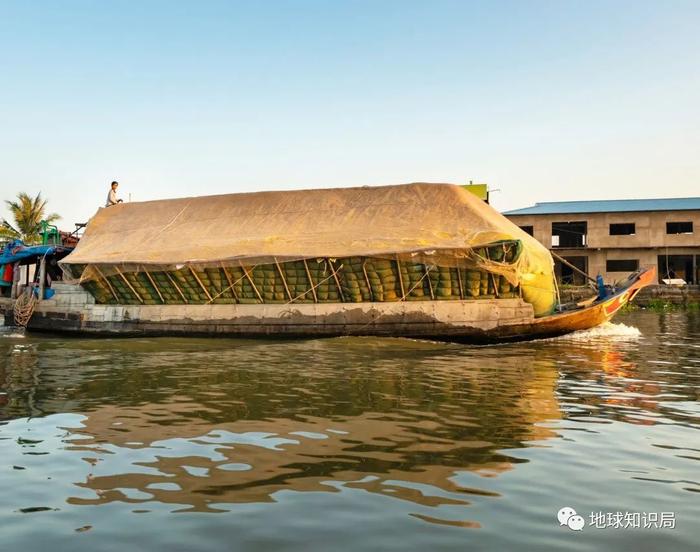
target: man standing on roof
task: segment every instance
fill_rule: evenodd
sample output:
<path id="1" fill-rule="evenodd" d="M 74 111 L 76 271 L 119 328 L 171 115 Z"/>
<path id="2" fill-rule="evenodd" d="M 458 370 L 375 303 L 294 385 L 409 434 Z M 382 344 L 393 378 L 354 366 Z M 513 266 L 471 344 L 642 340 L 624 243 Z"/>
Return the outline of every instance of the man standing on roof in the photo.
<path id="1" fill-rule="evenodd" d="M 111 188 L 108 195 L 105 207 L 108 207 L 124 201 L 117 198 L 116 192 L 119 184 L 116 180 L 111 183 Z"/>

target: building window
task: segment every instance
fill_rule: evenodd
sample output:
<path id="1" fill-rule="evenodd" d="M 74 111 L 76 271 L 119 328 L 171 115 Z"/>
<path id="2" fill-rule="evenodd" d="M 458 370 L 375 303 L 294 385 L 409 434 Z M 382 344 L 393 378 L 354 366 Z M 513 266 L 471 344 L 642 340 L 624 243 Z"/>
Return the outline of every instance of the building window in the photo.
<path id="1" fill-rule="evenodd" d="M 636 231 L 636 227 L 635 223 L 614 223 L 610 225 L 609 235 L 635 235 Z"/>
<path id="2" fill-rule="evenodd" d="M 575 248 L 586 247 L 587 243 L 587 221 L 579 221 L 575 222 L 552 222 L 552 247 L 567 248 Z"/>
<path id="3" fill-rule="evenodd" d="M 666 234 L 693 234 L 693 222 L 666 222 Z"/>
<path id="4" fill-rule="evenodd" d="M 534 236 L 534 230 L 533 226 L 529 225 L 531 226 L 519 226 L 519 228 L 531 236 Z"/>
<path id="5" fill-rule="evenodd" d="M 639 269 L 639 259 L 627 259 L 625 260 L 606 260 L 606 272 L 633 272 Z"/>
<path id="6" fill-rule="evenodd" d="M 697 284 L 700 279 L 700 266 L 697 265 L 700 260 L 700 256 L 696 256 L 696 258 L 692 255 L 658 255 L 658 264 L 659 282 L 662 283 L 666 279 L 681 279 L 690 284 Z"/>
<path id="7" fill-rule="evenodd" d="M 586 275 L 588 271 L 588 260 L 587 256 L 567 256 L 561 258 L 567 263 L 555 258 L 555 274 L 559 282 L 563 285 L 574 285 L 581 286 L 587 283 Z"/>

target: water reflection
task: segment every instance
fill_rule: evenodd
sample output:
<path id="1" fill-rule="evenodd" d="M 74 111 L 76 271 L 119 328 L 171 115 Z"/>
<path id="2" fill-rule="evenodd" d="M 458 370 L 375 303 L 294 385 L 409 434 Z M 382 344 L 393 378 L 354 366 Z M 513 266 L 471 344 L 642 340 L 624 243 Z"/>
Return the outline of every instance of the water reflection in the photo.
<path id="1" fill-rule="evenodd" d="M 31 414 L 68 411 L 85 413 L 62 439 L 69 450 L 83 455 L 86 465 L 84 480 L 75 482 L 95 494 L 68 498 L 70 504 L 98 504 L 112 501 L 177 503 L 201 511 L 217 509 L 212 504 L 269 501 L 278 490 L 335 491 L 329 481 L 353 482 L 352 486 L 431 506 L 446 503 L 467 504 L 469 494 L 491 495 L 488 490 L 463 488 L 451 480 L 457 470 L 472 470 L 488 478 L 512 468 L 513 462 L 498 449 L 522 446 L 523 442 L 552 438 L 555 432 L 537 424 L 560 417 L 555 392 L 558 373 L 553 360 L 506 349 L 500 352 L 497 365 L 485 364 L 483 355 L 465 358 L 460 349 L 427 343 L 386 340 L 347 339 L 275 344 L 228 342 L 211 350 L 212 341 L 144 341 L 103 343 L 93 342 L 59 344 L 40 357 L 36 345 L 13 345 L 5 375 L 6 386 L 13 398 L 5 412 L 16 413 L 24 408 Z M 68 347 L 77 365 L 58 367 L 57 358 L 66 359 Z"/>
<path id="2" fill-rule="evenodd" d="M 16 484 L 24 471 L 53 477 L 57 468 L 65 485 L 45 503 L 15 504 L 15 512 L 25 508 L 83 508 L 122 503 L 136 512 L 148 512 L 155 504 L 168 505 L 171 511 L 221 512 L 235 504 L 276 502 L 282 491 L 338 493 L 351 488 L 416 506 L 409 514 L 425 522 L 472 528 L 484 526 L 468 512 L 478 502 L 510 499 L 494 481 L 532 460 L 517 450 L 554 448 L 571 425 L 593 434 L 612 424 L 698 428 L 697 385 L 700 374 L 700 320 L 687 315 L 638 316 L 631 323 L 569 338 L 505 346 L 476 348 L 403 340 L 358 338 L 276 342 L 232 340 L 67 340 L 55 338 L 0 338 L 3 351 L 0 373 L 0 446 L 17 469 L 0 478 L 2 485 Z M 697 459 L 697 450 L 677 441 L 653 444 Z M 685 477 L 684 490 L 700 491 L 700 484 Z M 651 477 L 647 469 L 628 477 Z M 460 515 L 446 507 L 466 508 Z"/>

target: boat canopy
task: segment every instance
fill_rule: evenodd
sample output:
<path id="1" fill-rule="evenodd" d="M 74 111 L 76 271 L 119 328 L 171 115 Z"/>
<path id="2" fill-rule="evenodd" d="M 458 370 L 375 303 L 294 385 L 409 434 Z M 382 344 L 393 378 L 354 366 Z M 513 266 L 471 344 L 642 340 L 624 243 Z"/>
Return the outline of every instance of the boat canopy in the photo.
<path id="1" fill-rule="evenodd" d="M 76 249 L 61 262 L 63 267 L 84 279 L 94 277 L 87 268 L 94 264 L 104 275 L 114 266 L 123 271 L 136 271 L 153 266 L 178 268 L 184 265 L 216 266 L 224 262 L 259 264 L 318 258 L 372 257 L 403 260 L 442 266 L 476 266 L 504 276 L 514 284 L 522 287 L 524 299 L 534 305 L 536 314 L 551 312 L 556 302 L 552 257 L 546 248 L 487 204 L 460 186 L 449 184 L 415 183 L 387 186 L 244 193 L 127 203 L 100 209 L 90 221 Z M 521 242 L 520 253 L 512 263 L 489 260 L 478 249 L 499 242 Z"/>
<path id="2" fill-rule="evenodd" d="M 66 254 L 72 250 L 72 248 L 55 245 L 47 245 L 27 246 L 20 240 L 15 240 L 6 244 L 0 253 L 0 266 L 7 264 L 12 264 L 16 262 L 20 262 L 24 264 L 28 264 L 34 262 L 39 258 L 56 254 Z"/>

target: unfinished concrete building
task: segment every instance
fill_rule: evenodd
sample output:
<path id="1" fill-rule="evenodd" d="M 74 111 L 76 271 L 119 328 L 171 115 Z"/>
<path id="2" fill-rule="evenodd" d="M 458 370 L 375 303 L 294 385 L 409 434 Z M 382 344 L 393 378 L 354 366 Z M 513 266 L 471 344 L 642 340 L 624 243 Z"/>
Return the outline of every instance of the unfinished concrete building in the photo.
<path id="1" fill-rule="evenodd" d="M 608 281 L 613 282 L 644 266 L 656 266 L 659 280 L 681 279 L 690 284 L 700 284 L 700 197 L 654 199 L 550 202 L 537 203 L 531 207 L 507 211 L 504 215 L 555 253 L 582 271 L 594 276 L 599 273 Z M 586 278 L 564 263 L 556 261 L 556 275 L 562 284 L 584 284 Z"/>

